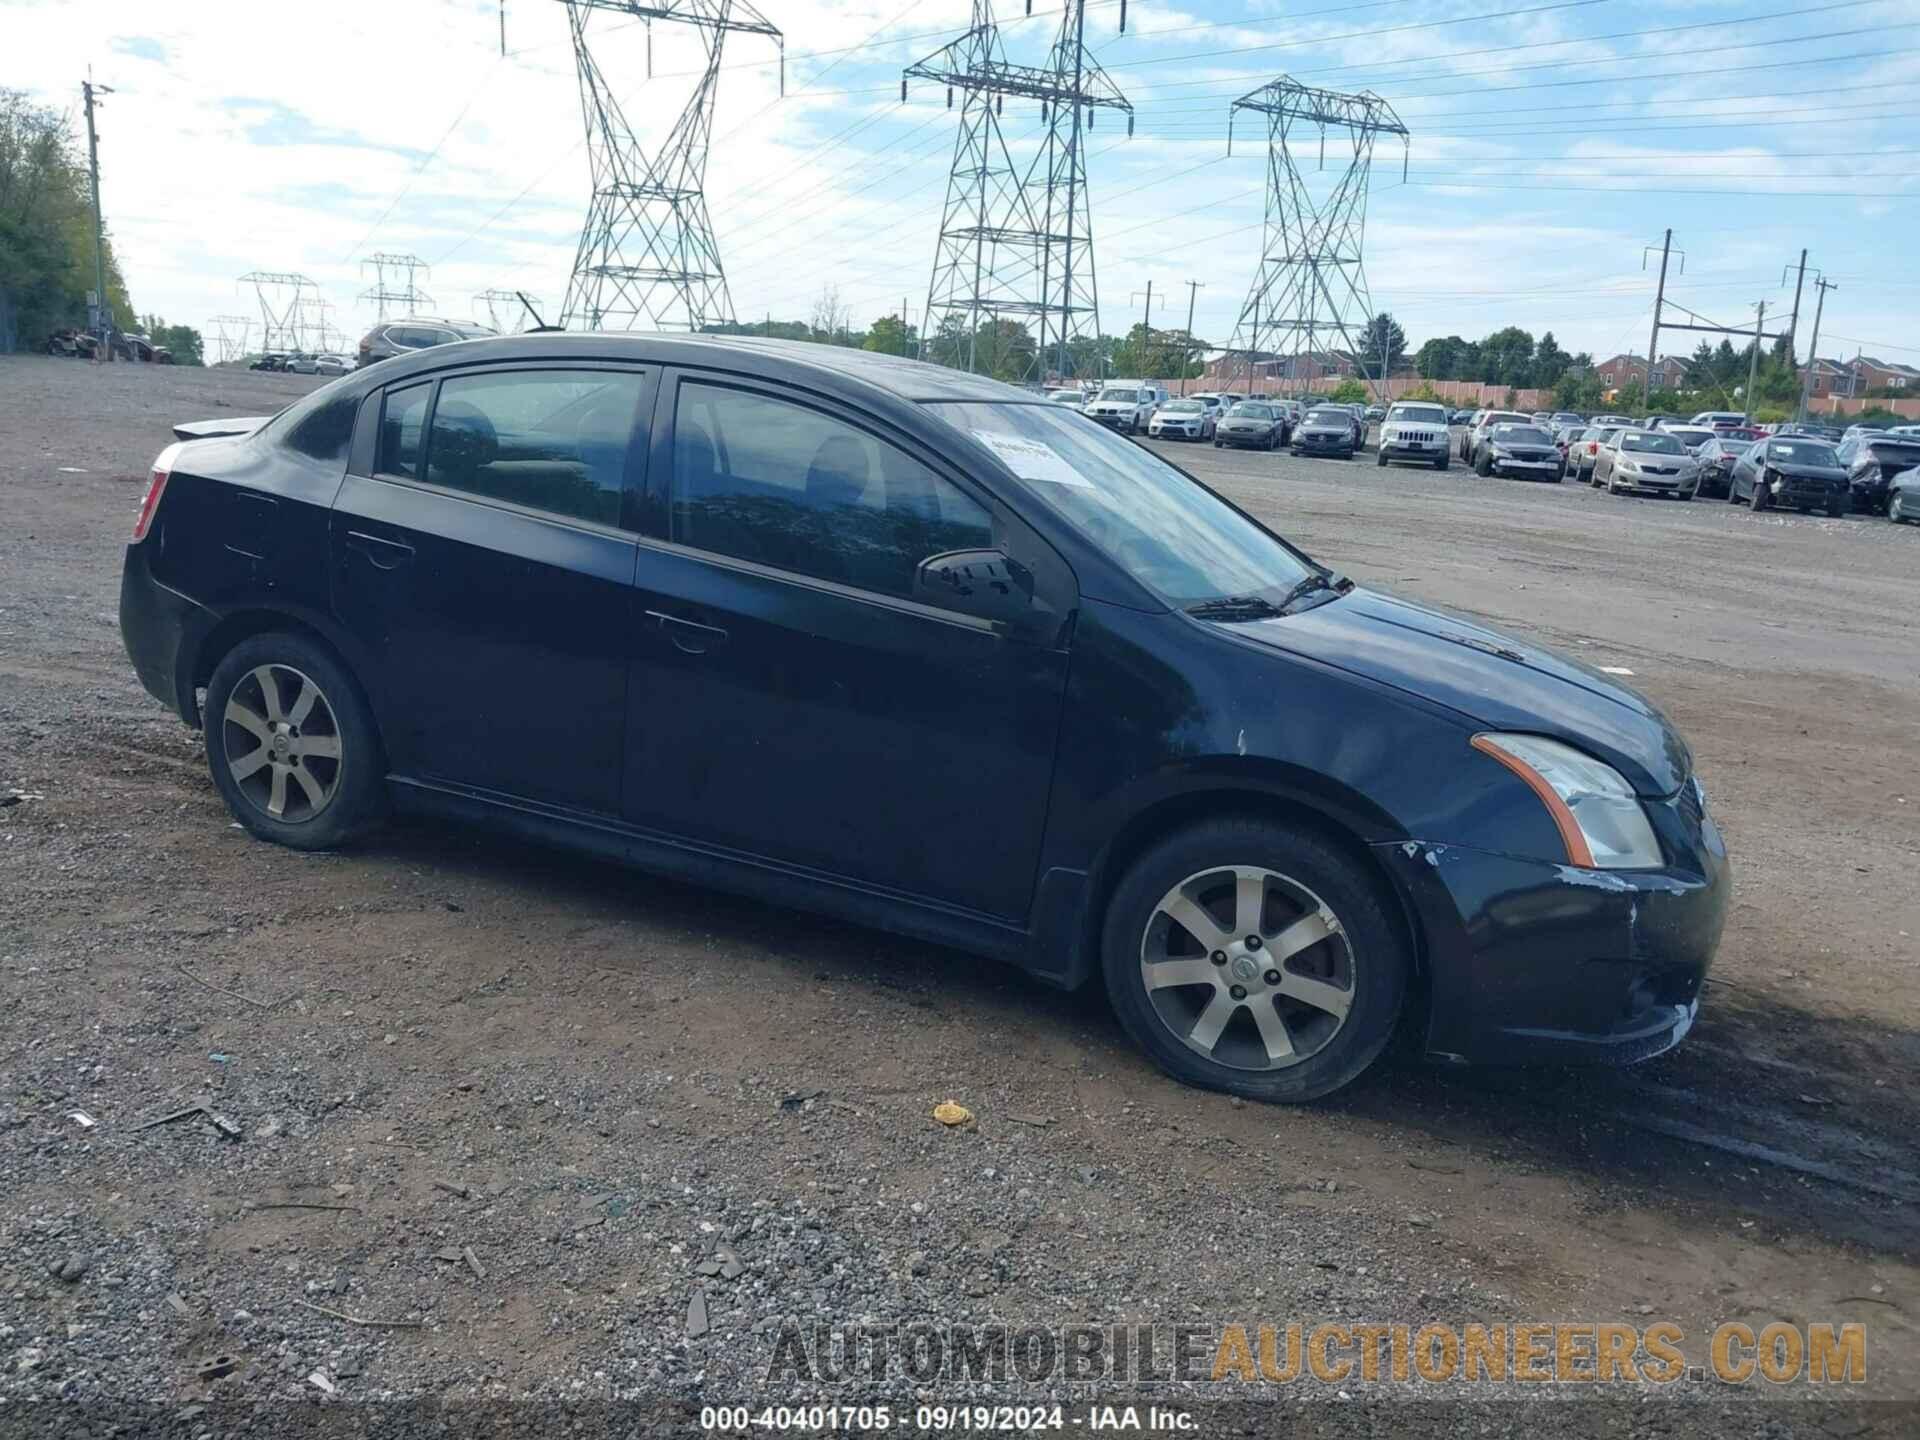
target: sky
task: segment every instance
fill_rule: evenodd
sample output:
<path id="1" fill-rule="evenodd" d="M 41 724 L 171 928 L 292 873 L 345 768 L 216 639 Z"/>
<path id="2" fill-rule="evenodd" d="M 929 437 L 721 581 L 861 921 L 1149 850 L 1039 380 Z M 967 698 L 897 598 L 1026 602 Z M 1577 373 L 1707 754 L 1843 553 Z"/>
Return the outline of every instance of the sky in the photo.
<path id="1" fill-rule="evenodd" d="M 1134 135 L 1106 111 L 1096 121 L 1087 160 L 1102 330 L 1119 334 L 1142 317 L 1150 282 L 1155 325 L 1185 325 L 1219 346 L 1230 342 L 1261 255 L 1265 144 L 1242 119 L 1227 155 L 1228 105 L 1283 73 L 1312 85 L 1385 97 L 1412 133 L 1376 149 L 1365 229 L 1366 272 L 1374 305 L 1398 317 L 1411 343 L 1516 325 L 1598 358 L 1646 348 L 1662 232 L 1674 230 L 1669 299 L 1716 324 L 1749 324 L 1760 299 L 1778 316 L 1791 307 L 1801 249 L 1810 252 L 1800 331 L 1804 359 L 1818 273 L 1828 278 L 1819 352 L 1919 362 L 1920 0 L 1217 0 L 1128 0 L 1091 0 L 1088 45 L 1135 110 Z M 374 320 L 366 255 L 416 254 L 434 314 L 471 319 L 479 291 L 523 288 L 556 318 L 590 192 L 584 130 L 565 12 L 558 0 L 506 0 L 503 58 L 499 0 L 333 0 L 299 8 L 247 0 L 0 0 L 0 83 L 74 115 L 85 75 L 113 88 L 98 116 L 106 219 L 138 309 L 208 331 L 214 316 L 259 314 L 245 272 L 296 272 L 313 278 L 349 344 Z M 705 187 L 738 316 L 804 319 L 830 284 L 857 324 L 924 307 L 956 132 L 941 88 L 918 82 L 901 103 L 900 71 L 966 29 L 969 0 L 759 0 L 785 37 L 785 55 L 765 36 L 729 37 Z M 596 53 L 645 146 L 663 139 L 684 106 L 703 56 L 692 28 L 664 23 L 648 27 L 600 17 Z M 1001 39 L 1010 61 L 1043 64 L 1062 0 L 998 0 Z M 1039 124 L 1031 102 L 1011 101 L 1003 124 L 1015 146 Z M 1309 139 L 1303 164 L 1310 185 L 1332 182 Z M 1671 334 L 1661 353 L 1690 353 L 1700 336 Z"/>

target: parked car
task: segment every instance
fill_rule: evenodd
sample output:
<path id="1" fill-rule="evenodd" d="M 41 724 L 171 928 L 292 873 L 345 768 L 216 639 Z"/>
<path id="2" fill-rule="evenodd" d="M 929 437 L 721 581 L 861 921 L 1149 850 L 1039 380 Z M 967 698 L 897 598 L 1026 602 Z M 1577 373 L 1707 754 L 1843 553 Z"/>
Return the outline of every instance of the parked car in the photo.
<path id="1" fill-rule="evenodd" d="M 1596 458 L 1594 484 L 1604 486 L 1610 494 L 1643 493 L 1672 496 L 1687 501 L 1694 499 L 1698 484 L 1698 467 L 1678 437 L 1664 431 L 1636 427 L 1620 430 L 1612 443 L 1602 447 Z"/>
<path id="2" fill-rule="evenodd" d="M 1469 409 L 1457 409 L 1450 412 L 1449 421 L 1450 426 L 1458 426 L 1469 425 L 1477 412 Z"/>
<path id="3" fill-rule="evenodd" d="M 1576 480 L 1596 484 L 1595 471 L 1601 452 L 1609 448 L 1617 438 L 1622 427 L 1609 424 L 1595 424 L 1588 427 L 1582 436 L 1570 446 L 1568 461 L 1569 471 Z"/>
<path id="4" fill-rule="evenodd" d="M 1717 434 L 1694 454 L 1699 470 L 1696 493 L 1700 496 L 1723 496 L 1729 493 L 1731 472 L 1735 463 L 1756 442 L 1730 439 Z"/>
<path id="5" fill-rule="evenodd" d="M 268 351 L 261 354 L 252 361 L 248 368 L 255 371 L 284 371 L 290 357 L 286 352 Z"/>
<path id="6" fill-rule="evenodd" d="M 1552 426 L 1557 429 L 1566 427 L 1577 426 L 1584 427 L 1586 423 L 1585 419 L 1576 413 L 1565 411 L 1554 413 L 1551 417 Z"/>
<path id="7" fill-rule="evenodd" d="M 1765 438 L 1767 432 L 1756 426 L 1730 423 L 1716 423 L 1711 427 L 1716 435 L 1728 440 L 1750 442 Z"/>
<path id="8" fill-rule="evenodd" d="M 395 810 L 467 821 L 1010 961 L 1067 988 L 1099 976 L 1122 1025 L 1179 1080 L 1270 1101 L 1310 1100 L 1348 1085 L 1382 1054 L 1403 1018 L 1417 1049 L 1450 1062 L 1645 1060 L 1689 1032 L 1729 905 L 1729 862 L 1682 736 L 1635 690 L 1524 641 L 1354 585 L 1158 457 L 1014 387 L 896 357 L 822 346 L 683 335 L 568 334 L 509 337 L 394 359 L 314 391 L 246 437 L 173 443 L 157 457 L 124 560 L 120 628 L 139 680 L 189 724 L 202 724 L 212 779 L 235 820 L 255 837 L 307 852 L 334 848 Z"/>
<path id="9" fill-rule="evenodd" d="M 1868 433 L 1842 442 L 1835 450 L 1836 460 L 1849 472 L 1852 510 L 1863 513 L 1883 513 L 1889 506 L 1893 481 L 1920 466 L 1920 436 L 1907 437 Z"/>
<path id="10" fill-rule="evenodd" d="M 1294 455 L 1324 455 L 1350 459 L 1357 453 L 1358 445 L 1355 436 L 1355 421 L 1351 411 L 1342 406 L 1322 405 L 1310 409 L 1292 432 L 1290 444 Z"/>
<path id="11" fill-rule="evenodd" d="M 1715 438 L 1715 432 L 1709 427 L 1686 424 L 1676 422 L 1659 427 L 1663 433 L 1672 435 L 1679 440 L 1688 453 L 1697 457 L 1701 449 Z"/>
<path id="12" fill-rule="evenodd" d="M 1531 425 L 1530 417 L 1519 412 L 1504 410 L 1485 409 L 1475 412 L 1475 416 L 1461 440 L 1460 458 L 1470 465 L 1475 464 L 1481 442 L 1487 430 L 1496 424 L 1512 424 Z"/>
<path id="13" fill-rule="evenodd" d="M 1896 524 L 1912 521 L 1920 522 L 1920 467 L 1899 473 L 1890 487 L 1886 513 L 1890 521 Z"/>
<path id="14" fill-rule="evenodd" d="M 1702 425 L 1713 428 L 1723 425 L 1742 427 L 1749 425 L 1749 416 L 1744 412 L 1718 411 L 1707 410 L 1699 412 L 1692 416 L 1689 424 Z"/>
<path id="15" fill-rule="evenodd" d="M 315 356 L 315 374 L 327 376 L 336 376 L 348 373 L 357 367 L 355 360 L 347 356 L 329 353 Z"/>
<path id="16" fill-rule="evenodd" d="M 1048 402 L 1062 405 L 1077 410 L 1082 410 L 1087 402 L 1087 398 L 1081 390 L 1073 388 L 1058 388 L 1045 391 L 1045 397 Z"/>
<path id="17" fill-rule="evenodd" d="M 1197 441 L 1212 439 L 1216 429 L 1216 419 L 1204 401 L 1197 399 L 1175 399 L 1167 401 L 1157 409 L 1149 423 L 1148 432 L 1151 437 Z"/>
<path id="18" fill-rule="evenodd" d="M 1110 381 L 1084 410 L 1087 415 L 1101 424 L 1132 435 L 1146 430 L 1158 405 L 1164 400 L 1164 392 L 1153 385 L 1137 380 Z"/>
<path id="19" fill-rule="evenodd" d="M 146 335 L 134 332 L 126 332 L 114 336 L 111 342 L 111 350 L 116 359 L 132 362 L 161 364 L 165 365 L 175 363 L 170 348 L 156 344 Z"/>
<path id="20" fill-rule="evenodd" d="M 85 331 L 68 328 L 51 332 L 46 347 L 48 354 L 65 358 L 90 359 L 99 352 L 99 337 Z"/>
<path id="21" fill-rule="evenodd" d="M 1830 445 L 1813 439 L 1773 437 L 1753 445 L 1734 465 L 1728 499 L 1730 503 L 1748 502 L 1755 511 L 1788 505 L 1804 513 L 1818 507 L 1835 517 L 1846 515 L 1851 507 L 1850 477 Z"/>
<path id="22" fill-rule="evenodd" d="M 1447 413 L 1443 406 L 1429 403 L 1402 401 L 1389 406 L 1383 421 L 1377 451 L 1377 465 L 1383 467 L 1394 461 L 1413 461 L 1430 464 L 1438 470 L 1448 469 L 1450 458 Z"/>
<path id="23" fill-rule="evenodd" d="M 1361 417 L 1363 424 L 1370 425 L 1383 421 L 1386 412 L 1383 407 L 1376 405 L 1364 407 Z"/>
<path id="24" fill-rule="evenodd" d="M 381 322 L 362 337 L 358 347 L 358 365 L 364 367 L 404 354 L 470 339 L 492 337 L 496 332 L 489 327 L 468 322 L 416 317 Z"/>
<path id="25" fill-rule="evenodd" d="M 1471 462 L 1476 472 L 1483 477 L 1502 476 L 1514 478 L 1550 480 L 1557 483 L 1564 479 L 1567 462 L 1547 430 L 1530 422 L 1503 422 L 1482 428 Z"/>
<path id="26" fill-rule="evenodd" d="M 319 358 L 317 354 L 306 352 L 294 352 L 285 359 L 283 369 L 289 373 L 316 374 Z"/>
<path id="27" fill-rule="evenodd" d="M 1218 420 L 1214 438 L 1215 447 L 1253 448 L 1273 450 L 1285 444 L 1289 431 L 1288 423 L 1282 411 L 1271 403 L 1261 400 L 1245 400 L 1235 404 Z"/>

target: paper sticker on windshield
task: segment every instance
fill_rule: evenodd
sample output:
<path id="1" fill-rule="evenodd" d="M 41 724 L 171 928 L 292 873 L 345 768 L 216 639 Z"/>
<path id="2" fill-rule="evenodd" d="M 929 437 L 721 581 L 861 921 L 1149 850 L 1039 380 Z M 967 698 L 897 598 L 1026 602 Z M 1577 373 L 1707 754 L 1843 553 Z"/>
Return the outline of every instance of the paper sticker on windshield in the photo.
<path id="1" fill-rule="evenodd" d="M 1072 468 L 1065 458 L 1042 442 L 1007 433 L 973 430 L 973 436 L 994 451 L 1018 478 L 1093 489 L 1091 482 Z"/>

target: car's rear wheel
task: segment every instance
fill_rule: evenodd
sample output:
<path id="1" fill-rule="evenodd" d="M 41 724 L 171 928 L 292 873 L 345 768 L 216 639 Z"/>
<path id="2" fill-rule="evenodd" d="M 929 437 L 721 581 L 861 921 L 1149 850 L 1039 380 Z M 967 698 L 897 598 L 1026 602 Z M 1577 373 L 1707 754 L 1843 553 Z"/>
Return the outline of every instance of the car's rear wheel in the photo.
<path id="1" fill-rule="evenodd" d="M 1187 1083 L 1275 1102 L 1307 1101 L 1331 1093 L 1357 1078 L 1389 1043 L 1409 974 L 1407 945 L 1376 880 L 1327 837 L 1312 829 L 1253 817 L 1225 817 L 1175 833 L 1139 858 L 1116 888 L 1106 915 L 1102 958 L 1110 998 L 1126 1030 L 1162 1068 Z"/>
<path id="2" fill-rule="evenodd" d="M 1840 500 L 1834 500 L 1826 507 L 1829 518 L 1842 518 L 1849 514 L 1851 507 L 1847 502 Z"/>
<path id="3" fill-rule="evenodd" d="M 372 717 L 352 678 L 327 650 L 302 635 L 275 632 L 244 639 L 217 664 L 207 684 L 206 745 L 212 777 L 235 818 L 254 835 L 298 849 L 326 849 L 339 845 L 381 818 L 385 811 L 384 762 Z"/>
<path id="4" fill-rule="evenodd" d="M 1902 496 L 1896 494 L 1888 501 L 1887 514 L 1889 521 L 1896 524 L 1903 523 L 1907 518 L 1904 507 Z"/>

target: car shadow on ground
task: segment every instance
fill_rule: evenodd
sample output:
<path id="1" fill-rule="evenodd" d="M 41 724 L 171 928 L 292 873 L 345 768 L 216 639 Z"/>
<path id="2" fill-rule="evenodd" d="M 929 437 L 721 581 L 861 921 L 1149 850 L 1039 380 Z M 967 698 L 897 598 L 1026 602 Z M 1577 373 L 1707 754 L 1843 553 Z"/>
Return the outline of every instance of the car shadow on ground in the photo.
<path id="1" fill-rule="evenodd" d="M 1678 1051 L 1634 1068 L 1447 1068 L 1422 1061 L 1415 1038 L 1407 1035 L 1366 1078 L 1316 1107 L 1325 1114 L 1542 1167 L 1677 1203 L 1905 1255 L 1920 1254 L 1920 1183 L 1910 1138 L 1920 1131 L 1920 1097 L 1897 1077 L 1920 1072 L 1920 1035 L 1862 1021 L 1821 1015 L 1710 981 L 1699 1025 Z M 421 822 L 394 826 L 362 851 L 365 857 L 512 891 L 529 891 L 600 920 L 630 923 L 787 970 L 796 984 L 821 981 L 908 995 L 950 1022 L 1033 1039 L 1049 1029 L 1092 1049 L 1080 1068 L 1124 1080 L 1130 1100 L 1159 1079 L 1121 1030 L 1098 983 L 1064 993 L 1009 966 L 853 924 L 691 886 L 481 831 Z"/>

